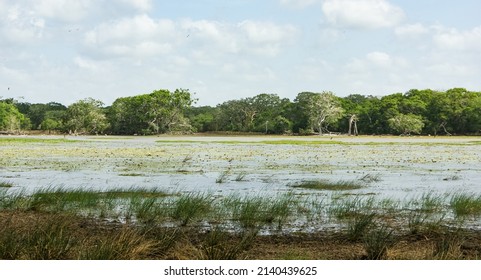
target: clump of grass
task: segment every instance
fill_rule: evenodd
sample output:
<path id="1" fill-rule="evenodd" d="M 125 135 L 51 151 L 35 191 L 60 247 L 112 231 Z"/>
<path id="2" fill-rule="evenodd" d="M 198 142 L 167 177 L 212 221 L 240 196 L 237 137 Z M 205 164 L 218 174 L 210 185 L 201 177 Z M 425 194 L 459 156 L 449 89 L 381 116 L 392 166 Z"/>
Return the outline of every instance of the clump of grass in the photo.
<path id="1" fill-rule="evenodd" d="M 353 198 L 343 199 L 332 199 L 332 201 L 328 211 L 329 216 L 333 217 L 339 220 L 343 220 L 355 217 L 361 213 L 368 211 L 372 211 L 374 206 L 375 201 L 373 197 L 366 198 L 368 199 L 357 196 Z"/>
<path id="2" fill-rule="evenodd" d="M 138 228 L 140 234 L 145 238 L 149 239 L 155 243 L 155 245 L 152 249 L 149 255 L 153 257 L 158 256 L 165 256 L 168 251 L 175 246 L 178 241 L 180 241 L 183 236 L 183 230 L 178 228 L 167 228 L 159 227 L 155 225 L 148 225 Z"/>
<path id="3" fill-rule="evenodd" d="M 375 213 L 365 214 L 361 213 L 359 214 L 354 216 L 348 220 L 347 237 L 350 241 L 358 241 L 363 239 L 368 230 L 374 226 L 375 219 L 376 215 Z"/>
<path id="4" fill-rule="evenodd" d="M 436 194 L 432 192 L 423 193 L 420 197 L 409 200 L 406 207 L 413 210 L 420 211 L 428 213 L 435 213 L 443 210 L 445 205 L 446 195 L 440 194 Z"/>
<path id="5" fill-rule="evenodd" d="M 129 220 L 132 218 L 132 214 L 136 219 L 136 221 L 145 224 L 143 225 L 148 225 L 155 224 L 156 221 L 163 216 L 167 216 L 167 210 L 159 203 L 158 198 L 154 197 L 149 197 L 145 198 L 141 197 L 131 197 L 130 201 L 126 215 L 126 219 Z"/>
<path id="6" fill-rule="evenodd" d="M 457 175 L 453 175 L 445 178 L 443 178 L 443 181 L 457 181 L 462 179 L 463 178 Z"/>
<path id="7" fill-rule="evenodd" d="M 283 223 L 287 220 L 292 212 L 292 208 L 296 203 L 295 197 L 290 194 L 284 196 L 271 198 L 261 197 L 243 197 L 243 198 L 235 196 L 229 197 L 224 200 L 224 204 L 225 206 L 231 214 L 233 220 L 239 222 L 240 226 L 245 229 L 259 228 L 260 227 L 267 224 L 277 223 L 277 228 L 282 228 Z"/>
<path id="8" fill-rule="evenodd" d="M 158 198 L 162 198 L 174 195 L 174 194 L 165 192 L 160 189 L 156 188 L 142 188 L 135 187 L 127 189 L 114 189 L 102 192 L 98 192 L 101 197 L 106 197 L 120 199 L 126 199 L 134 197 L 139 197 L 146 198 L 151 197 Z"/>
<path id="9" fill-rule="evenodd" d="M 75 241 L 71 236 L 68 226 L 65 222 L 52 220 L 48 220 L 45 224 L 39 224 L 27 238 L 26 242 L 29 249 L 27 254 L 27 259 L 50 260 L 56 260 L 65 259 L 69 256 L 69 252 L 72 248 Z"/>
<path id="10" fill-rule="evenodd" d="M 12 260 L 19 259 L 22 253 L 23 247 L 22 241 L 18 232 L 14 229 L 14 225 L 12 221 L 11 216 L 4 221 L 0 225 L 0 259 L 5 260 Z"/>
<path id="11" fill-rule="evenodd" d="M 0 210 L 8 210 L 23 209 L 25 204 L 27 203 L 26 200 L 25 195 L 21 192 L 19 192 L 11 194 L 7 194 L 7 193 L 6 189 L 0 189 Z"/>
<path id="12" fill-rule="evenodd" d="M 43 189 L 23 198 L 23 203 L 26 210 L 50 212 L 53 213 L 67 212 L 79 214 L 86 216 L 91 215 L 105 217 L 109 215 L 115 215 L 115 211 L 119 212 L 119 205 L 124 204 L 128 204 L 126 216 L 128 220 L 131 208 L 128 202 L 134 200 L 140 201 L 149 198 L 161 198 L 171 195 L 156 189 L 133 188 L 129 189 L 117 189 L 101 192 L 90 189 L 82 189 L 48 188 Z"/>
<path id="13" fill-rule="evenodd" d="M 216 179 L 216 183 L 219 184 L 225 183 L 228 178 L 229 172 L 229 170 L 224 170 L 226 171 L 221 172 L 219 175 Z"/>
<path id="14" fill-rule="evenodd" d="M 265 222 L 265 216 L 267 209 L 266 200 L 260 197 L 256 197 L 252 198 L 245 197 L 242 199 L 235 199 L 230 202 L 230 206 L 232 207 L 233 215 L 233 219 L 238 221 L 243 228 L 254 228 L 259 226 Z"/>
<path id="15" fill-rule="evenodd" d="M 384 225 L 370 231 L 364 235 L 363 242 L 364 248 L 366 252 L 366 258 L 370 260 L 382 260 L 387 258 L 388 249 L 394 245 L 395 241 L 393 237 L 393 230 L 388 228 Z"/>
<path id="16" fill-rule="evenodd" d="M 410 234 L 415 234 L 413 235 L 419 234 L 422 232 L 426 225 L 426 223 L 430 215 L 424 212 L 414 210 L 409 213 L 407 219 L 407 224 L 409 231 Z"/>
<path id="17" fill-rule="evenodd" d="M 366 183 L 370 183 L 377 182 L 381 181 L 381 178 L 379 174 L 369 174 L 369 173 L 363 176 L 358 180 L 360 180 Z"/>
<path id="18" fill-rule="evenodd" d="M 359 183 L 354 181 L 348 181 L 340 180 L 342 181 L 332 182 L 323 180 L 319 180 L 317 181 L 306 181 L 296 184 L 292 185 L 293 188 L 298 188 L 318 190 L 340 191 L 353 190 L 360 189 L 365 187 L 365 185 Z"/>
<path id="19" fill-rule="evenodd" d="M 146 236 L 135 229 L 126 227 L 111 236 L 108 236 L 94 241 L 92 246 L 90 246 L 80 253 L 80 259 L 97 260 L 133 260 L 146 259 L 153 256 L 150 255 L 156 251 L 156 247 L 160 244 L 156 241 L 145 237 Z"/>
<path id="20" fill-rule="evenodd" d="M 460 259 L 462 258 L 462 253 L 461 246 L 463 242 L 463 237 L 461 233 L 456 231 L 455 232 L 447 231 L 437 238 L 434 239 L 433 251 L 432 256 L 435 259 L 441 260 Z"/>
<path id="21" fill-rule="evenodd" d="M 143 174 L 137 173 L 120 173 L 119 176 L 131 177 L 135 177 L 144 176 Z"/>
<path id="22" fill-rule="evenodd" d="M 244 181 L 245 178 L 247 174 L 247 172 L 242 172 L 238 174 L 234 180 L 238 182 L 243 181 Z"/>
<path id="23" fill-rule="evenodd" d="M 69 190 L 62 188 L 45 188 L 47 189 L 42 189 L 32 194 L 28 199 L 28 210 L 39 211 L 59 212 L 71 210 L 75 211 L 84 208 L 92 208 L 98 205 L 98 195 L 95 191 L 78 189 Z"/>
<path id="24" fill-rule="evenodd" d="M 443 209 L 445 201 L 445 197 L 442 195 L 435 195 L 435 194 L 431 192 L 429 193 L 424 193 L 421 197 L 421 206 L 420 210 L 422 211 L 429 212 L 438 212 L 438 211 Z"/>
<path id="25" fill-rule="evenodd" d="M 28 221 L 21 221 L 20 225 L 12 220 L 12 216 L 0 224 L 0 259 L 15 259 L 42 260 L 65 259 L 69 257 L 72 249 L 76 244 L 69 226 L 72 217 L 58 216 L 53 219 L 35 219 L 27 218 Z"/>
<path id="26" fill-rule="evenodd" d="M 185 157 L 182 161 L 182 163 L 186 163 L 192 160 L 192 156 L 190 155 L 189 155 L 185 156 Z"/>
<path id="27" fill-rule="evenodd" d="M 272 200 L 268 207 L 267 214 L 270 214 L 271 218 L 267 219 L 267 222 L 277 222 L 277 229 L 281 229 L 283 225 L 289 218 L 292 212 L 292 208 L 298 204 L 298 202 L 292 194 L 289 193 L 273 200 Z"/>
<path id="28" fill-rule="evenodd" d="M 209 195 L 203 194 L 188 194 L 180 196 L 173 204 L 173 207 L 171 211 L 171 217 L 176 220 L 180 222 L 181 226 L 185 226 L 191 221 L 195 219 L 203 216 L 207 214 L 211 211 L 212 207 L 212 199 Z"/>
<path id="29" fill-rule="evenodd" d="M 233 260 L 237 259 L 240 254 L 251 247 L 257 235 L 257 230 L 250 231 L 246 231 L 241 233 L 238 242 L 237 240 L 233 241 L 233 236 L 225 231 L 218 227 L 215 227 L 208 233 L 201 247 L 201 254 L 200 259 L 213 260 Z"/>
<path id="30" fill-rule="evenodd" d="M 454 194 L 451 198 L 450 202 L 450 206 L 457 217 L 466 216 L 477 216 L 481 215 L 481 195 L 472 194 L 464 193 L 460 193 L 458 194 Z"/>
<path id="31" fill-rule="evenodd" d="M 1 181 L 0 184 L 0 188 L 10 188 L 14 187 L 14 184 L 10 182 L 5 181 Z"/>

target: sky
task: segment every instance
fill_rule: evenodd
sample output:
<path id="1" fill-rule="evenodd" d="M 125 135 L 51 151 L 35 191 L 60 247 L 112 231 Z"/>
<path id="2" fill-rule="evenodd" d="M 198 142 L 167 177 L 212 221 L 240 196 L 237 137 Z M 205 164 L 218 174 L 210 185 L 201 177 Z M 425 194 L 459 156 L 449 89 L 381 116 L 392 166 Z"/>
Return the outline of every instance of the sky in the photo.
<path id="1" fill-rule="evenodd" d="M 0 0 L 0 98 L 14 98 L 23 102 L 37 103 L 58 102 L 68 105 L 85 98 L 92 97 L 110 105 L 116 98 L 150 93 L 155 90 L 189 89 L 198 100 L 197 105 L 216 105 L 228 100 L 250 97 L 263 93 L 270 93 L 294 100 L 298 93 L 305 91 L 317 92 L 330 91 L 342 97 L 352 94 L 380 96 L 416 89 L 446 90 L 457 86 L 481 92 L 481 0 L 183 0 Z"/>

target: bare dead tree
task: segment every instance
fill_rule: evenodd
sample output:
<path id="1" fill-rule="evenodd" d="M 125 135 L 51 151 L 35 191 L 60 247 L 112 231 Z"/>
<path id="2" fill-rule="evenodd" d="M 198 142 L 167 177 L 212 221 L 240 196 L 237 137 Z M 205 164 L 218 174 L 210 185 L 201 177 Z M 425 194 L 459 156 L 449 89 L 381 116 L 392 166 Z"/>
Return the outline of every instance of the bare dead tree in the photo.
<path id="1" fill-rule="evenodd" d="M 446 134 L 446 135 L 451 136 L 452 134 L 447 131 L 446 126 L 447 123 L 445 122 L 443 122 L 438 126 L 443 129 Z"/>
<path id="2" fill-rule="evenodd" d="M 358 132 L 357 125 L 358 117 L 354 114 L 350 117 L 349 124 L 349 129 L 348 134 L 349 136 L 353 135 L 358 136 Z"/>

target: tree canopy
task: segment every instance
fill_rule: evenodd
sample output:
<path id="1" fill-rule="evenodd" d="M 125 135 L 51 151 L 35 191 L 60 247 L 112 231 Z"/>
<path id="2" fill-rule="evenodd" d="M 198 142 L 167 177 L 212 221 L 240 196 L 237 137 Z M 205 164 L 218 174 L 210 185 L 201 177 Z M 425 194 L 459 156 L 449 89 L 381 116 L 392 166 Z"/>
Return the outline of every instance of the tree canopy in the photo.
<path id="1" fill-rule="evenodd" d="M 101 101 L 89 98 L 77 102 L 67 107 L 54 101 L 44 104 L 32 104 L 11 99 L 0 100 L 0 131 L 14 131 L 29 129 L 55 130 L 63 132 L 96 134 L 103 133 L 126 135 L 148 135 L 166 133 L 183 133 L 217 131 L 229 132 L 279 134 L 348 133 L 354 115 L 358 134 L 382 134 L 481 135 L 481 92 L 469 91 L 463 88 L 454 88 L 446 91 L 424 90 L 413 89 L 403 93 L 395 93 L 379 97 L 369 95 L 353 94 L 340 98 L 330 91 L 316 92 L 300 92 L 293 101 L 271 93 L 263 93 L 250 97 L 225 101 L 215 106 L 193 107 L 196 101 L 187 89 L 178 89 L 172 92 L 168 90 L 157 90 L 150 93 L 116 99 L 111 106 L 105 107 Z"/>

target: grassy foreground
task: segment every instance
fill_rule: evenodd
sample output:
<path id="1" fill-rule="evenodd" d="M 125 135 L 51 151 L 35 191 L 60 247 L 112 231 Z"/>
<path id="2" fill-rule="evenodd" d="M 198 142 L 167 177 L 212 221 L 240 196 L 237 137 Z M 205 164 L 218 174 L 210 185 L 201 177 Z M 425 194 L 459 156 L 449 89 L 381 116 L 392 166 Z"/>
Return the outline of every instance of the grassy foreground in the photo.
<path id="1" fill-rule="evenodd" d="M 316 198 L 305 198 L 289 194 L 276 197 L 256 197 L 238 196 L 218 197 L 210 194 L 196 193 L 179 194 L 147 189 L 112 190 L 108 191 L 52 189 L 41 190 L 32 194 L 13 193 L 7 194 L 6 187 L 0 194 L 0 259 L 128 259 L 362 259 L 478 259 L 481 254 L 481 231 L 473 229 L 481 216 L 481 198 L 469 193 L 437 195 L 429 193 L 405 201 L 383 200 L 333 193 L 328 201 Z"/>

